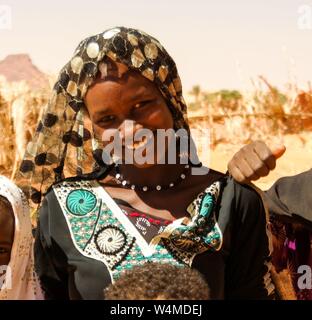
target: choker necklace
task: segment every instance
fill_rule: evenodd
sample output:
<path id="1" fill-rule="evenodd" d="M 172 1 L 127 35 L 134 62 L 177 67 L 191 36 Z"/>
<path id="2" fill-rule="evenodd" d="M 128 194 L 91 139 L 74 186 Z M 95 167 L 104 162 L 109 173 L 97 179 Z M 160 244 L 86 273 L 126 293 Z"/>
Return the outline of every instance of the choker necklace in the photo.
<path id="1" fill-rule="evenodd" d="M 159 191 L 168 189 L 172 188 L 178 184 L 185 179 L 190 172 L 190 165 L 186 164 L 183 171 L 179 176 L 177 180 L 166 185 L 147 186 L 145 185 L 136 185 L 127 180 L 123 178 L 122 174 L 120 172 L 119 167 L 116 163 L 115 168 L 116 173 L 115 176 L 116 180 L 117 178 L 117 183 L 122 185 L 123 187 L 133 189 L 131 190 L 150 191 Z"/>

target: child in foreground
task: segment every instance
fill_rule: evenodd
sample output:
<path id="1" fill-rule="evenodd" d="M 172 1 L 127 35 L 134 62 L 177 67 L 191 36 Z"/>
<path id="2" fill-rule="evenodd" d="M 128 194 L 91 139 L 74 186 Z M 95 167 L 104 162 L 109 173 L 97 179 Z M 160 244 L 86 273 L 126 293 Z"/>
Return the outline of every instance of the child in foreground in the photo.
<path id="1" fill-rule="evenodd" d="M 112 284 L 108 288 L 104 290 L 104 294 L 105 300 L 210 300 L 208 285 L 201 273 L 194 269 L 177 267 L 169 264 L 164 264 L 151 262 L 140 266 L 136 266 L 131 269 L 126 271 Z"/>

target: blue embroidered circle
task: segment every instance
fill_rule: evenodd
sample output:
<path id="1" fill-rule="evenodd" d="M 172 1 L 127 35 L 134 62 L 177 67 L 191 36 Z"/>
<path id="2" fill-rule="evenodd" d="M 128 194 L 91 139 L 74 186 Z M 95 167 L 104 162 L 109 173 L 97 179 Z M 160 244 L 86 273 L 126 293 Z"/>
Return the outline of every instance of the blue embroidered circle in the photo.
<path id="1" fill-rule="evenodd" d="M 66 205 L 69 211 L 73 214 L 79 216 L 83 216 L 87 214 L 92 211 L 95 207 L 97 202 L 96 199 L 95 195 L 91 192 L 83 189 L 82 189 L 71 191 L 66 200 Z"/>
<path id="2" fill-rule="evenodd" d="M 207 218 L 209 217 L 211 213 L 214 208 L 215 201 L 213 195 L 212 195 L 209 193 L 207 193 L 202 200 L 200 208 L 200 215 Z"/>

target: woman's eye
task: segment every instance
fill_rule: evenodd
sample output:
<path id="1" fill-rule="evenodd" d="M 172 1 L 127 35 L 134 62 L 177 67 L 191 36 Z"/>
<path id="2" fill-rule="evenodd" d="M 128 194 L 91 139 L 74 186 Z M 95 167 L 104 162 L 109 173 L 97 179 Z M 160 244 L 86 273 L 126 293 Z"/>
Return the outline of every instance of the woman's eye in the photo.
<path id="1" fill-rule="evenodd" d="M 1 248 L 0 246 L 0 254 L 3 254 L 8 252 L 8 250 L 4 248 Z"/>
<path id="2" fill-rule="evenodd" d="M 104 117 L 98 122 L 106 124 L 107 123 L 109 123 L 115 120 L 115 116 L 111 115 L 109 115 Z"/>

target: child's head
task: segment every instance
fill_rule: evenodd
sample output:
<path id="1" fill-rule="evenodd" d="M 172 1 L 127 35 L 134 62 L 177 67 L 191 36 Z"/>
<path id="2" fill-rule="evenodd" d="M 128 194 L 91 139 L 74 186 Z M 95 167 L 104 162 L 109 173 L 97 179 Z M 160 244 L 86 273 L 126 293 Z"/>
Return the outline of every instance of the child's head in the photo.
<path id="1" fill-rule="evenodd" d="M 10 261 L 11 250 L 13 245 L 14 235 L 14 227 L 15 225 L 13 208 L 9 201 L 4 197 L 0 195 L 0 265 L 8 265 Z"/>
<path id="2" fill-rule="evenodd" d="M 135 266 L 130 270 L 126 271 L 112 284 L 104 291 L 105 299 L 108 300 L 209 300 L 209 288 L 202 274 L 196 270 L 187 267 L 183 268 L 167 264 L 163 264 L 151 262 L 140 266 Z"/>

